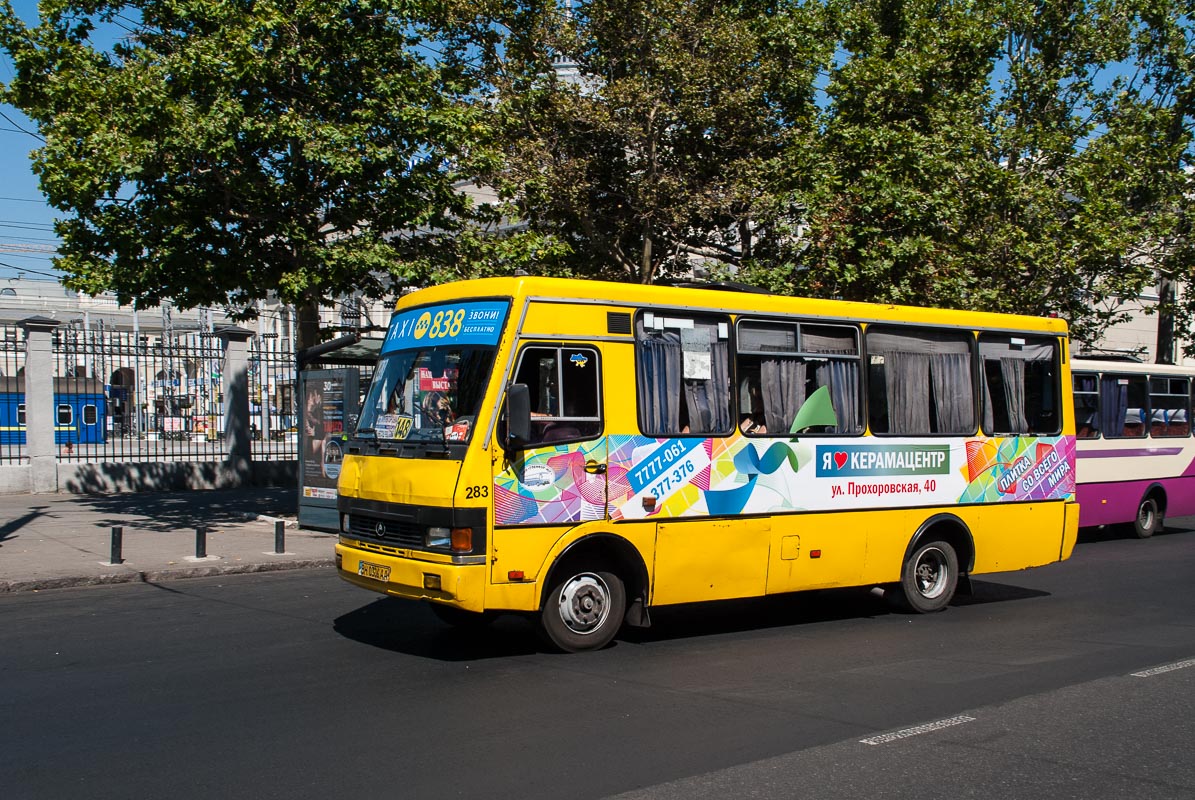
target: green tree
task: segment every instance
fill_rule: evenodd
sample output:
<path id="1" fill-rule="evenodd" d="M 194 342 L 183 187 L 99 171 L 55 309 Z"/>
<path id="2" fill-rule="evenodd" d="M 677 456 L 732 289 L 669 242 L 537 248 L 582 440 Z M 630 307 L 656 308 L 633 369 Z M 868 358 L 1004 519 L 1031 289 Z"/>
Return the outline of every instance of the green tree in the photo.
<path id="1" fill-rule="evenodd" d="M 813 190 L 803 194 L 810 224 L 804 264 L 769 271 L 770 283 L 798 293 L 1065 316 L 1079 341 L 1090 343 L 1123 314 L 1123 304 L 1154 282 L 1158 269 L 1185 284 L 1191 276 L 1184 232 L 1189 196 L 1187 171 L 1191 142 L 1191 19 L 1189 3 L 1130 1 L 1052 3 L 1023 0 L 872 0 L 832 4 L 840 44 L 818 127 L 821 133 L 798 158 L 816 168 Z"/>
<path id="2" fill-rule="evenodd" d="M 317 342 L 318 304 L 357 289 L 376 297 L 391 279 L 419 281 L 419 261 L 403 258 L 391 235 L 398 230 L 450 230 L 468 216 L 467 202 L 455 188 L 454 162 L 482 126 L 478 107 L 461 101 L 474 91 L 456 54 L 431 55 L 424 35 L 433 4 L 343 0 L 42 0 L 38 25 L 24 26 L 7 0 L 0 0 L 0 42 L 16 66 L 16 76 L 2 96 L 36 122 L 45 143 L 32 154 L 43 192 L 62 216 L 56 227 L 62 243 L 56 264 L 70 287 L 93 293 L 113 289 L 124 303 L 136 298 L 143 307 L 168 298 L 182 307 L 223 304 L 244 311 L 271 291 L 300 309 L 300 347 Z"/>
<path id="3" fill-rule="evenodd" d="M 697 264 L 741 266 L 780 248 L 792 205 L 776 196 L 786 139 L 800 134 L 814 112 L 812 84 L 819 63 L 828 58 L 831 46 L 817 34 L 822 20 L 817 4 L 794 4 L 787 16 L 772 14 L 776 4 L 703 0 L 590 0 L 565 13 L 553 6 L 501 5 L 503 46 L 488 49 L 502 158 L 485 177 L 510 202 L 512 213 L 574 273 L 642 282 L 689 271 Z"/>

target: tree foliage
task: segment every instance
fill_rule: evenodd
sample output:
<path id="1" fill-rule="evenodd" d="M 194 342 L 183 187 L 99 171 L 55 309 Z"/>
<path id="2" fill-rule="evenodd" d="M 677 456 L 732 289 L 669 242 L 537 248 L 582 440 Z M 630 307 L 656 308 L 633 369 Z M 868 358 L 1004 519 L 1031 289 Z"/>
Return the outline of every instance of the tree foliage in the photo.
<path id="1" fill-rule="evenodd" d="M 1191 150 L 1191 3 L 1180 0 L 1111 0 L 1059 3 L 1024 0 L 827 0 L 823 3 L 715 4 L 677 0 L 591 0 L 557 25 L 537 19 L 538 46 L 518 49 L 497 74 L 507 157 L 492 177 L 533 229 L 564 243 L 564 260 L 582 273 L 646 280 L 704 262 L 779 292 L 1065 316 L 1081 341 L 1093 342 L 1122 312 L 1122 303 L 1148 289 L 1162 270 L 1195 296 L 1186 234 Z M 554 65 L 543 57 L 550 51 L 564 56 Z"/>
<path id="2" fill-rule="evenodd" d="M 812 85 L 818 64 L 829 55 L 829 44 L 815 36 L 821 11 L 817 4 L 794 4 L 787 14 L 808 16 L 804 25 L 792 26 L 791 16 L 774 14 L 774 5 L 745 0 L 729 3 L 712 0 L 591 0 L 566 13 L 552 7 L 524 15 L 504 9 L 509 46 L 495 54 L 491 70 L 503 158 L 486 177 L 509 201 L 530 232 L 557 244 L 573 268 L 582 274 L 644 282 L 691 270 L 694 263 L 740 265 L 778 247 L 789 206 L 777 193 L 790 137 L 806 135 L 814 111 Z"/>
<path id="3" fill-rule="evenodd" d="M 788 293 L 1065 316 L 1079 340 L 1093 342 L 1131 299 L 1161 280 L 1160 310 L 1189 341 L 1195 286 L 1189 218 L 1195 79 L 1192 0 L 594 0 L 307 1 L 301 0 L 43 0 L 41 24 L 27 30 L 3 0 L 2 43 L 18 68 L 6 97 L 37 121 L 47 142 L 35 157 L 46 195 L 62 211 L 63 267 L 74 287 L 187 305 L 249 300 L 275 289 L 286 301 L 311 304 L 352 288 L 383 292 L 386 278 L 423 282 L 514 271 L 647 281 L 704 270 Z M 114 46 L 97 47 L 92 23 L 131 28 Z"/>
<path id="4" fill-rule="evenodd" d="M 459 101 L 469 90 L 454 59 L 431 60 L 421 51 L 417 28 L 432 18 L 418 3 L 341 0 L 260 0 L 251 3 L 190 0 L 42 0 L 40 24 L 25 27 L 3 0 L 1 41 L 17 68 L 5 97 L 36 121 L 46 143 L 32 155 L 46 197 L 65 216 L 56 224 L 62 243 L 56 266 L 67 273 L 67 286 L 89 292 L 115 290 L 121 300 L 151 305 L 168 298 L 183 307 L 227 304 L 242 308 L 271 291 L 310 312 L 319 302 L 356 289 L 377 295 L 401 265 L 386 237 L 395 230 L 450 225 L 462 198 L 452 188 L 451 160 L 476 123 L 477 109 Z"/>

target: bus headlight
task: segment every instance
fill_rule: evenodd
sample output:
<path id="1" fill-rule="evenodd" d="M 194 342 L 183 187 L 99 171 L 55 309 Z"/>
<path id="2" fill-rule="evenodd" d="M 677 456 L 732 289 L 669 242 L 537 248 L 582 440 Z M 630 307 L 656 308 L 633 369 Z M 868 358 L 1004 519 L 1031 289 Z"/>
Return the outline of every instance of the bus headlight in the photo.
<path id="1" fill-rule="evenodd" d="M 430 548 L 447 548 L 451 547 L 452 541 L 452 532 L 449 528 L 443 527 L 432 527 L 427 529 L 425 536 L 425 545 Z"/>
<path id="2" fill-rule="evenodd" d="M 442 527 L 433 527 L 426 530 L 425 545 L 429 548 L 436 548 L 449 549 L 455 553 L 470 553 L 473 549 L 472 535 L 474 530 L 469 527 L 450 528 Z"/>

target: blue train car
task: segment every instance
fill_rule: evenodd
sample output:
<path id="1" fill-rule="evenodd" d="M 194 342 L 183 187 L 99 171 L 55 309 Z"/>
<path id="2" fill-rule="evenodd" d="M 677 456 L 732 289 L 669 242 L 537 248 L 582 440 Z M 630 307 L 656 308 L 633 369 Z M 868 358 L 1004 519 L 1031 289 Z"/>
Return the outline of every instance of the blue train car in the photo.
<path id="1" fill-rule="evenodd" d="M 94 444 L 106 442 L 106 399 L 103 383 L 93 378 L 55 378 L 54 385 L 55 444 Z M 0 444 L 21 445 L 26 444 L 25 403 L 25 380 L 23 376 L 13 377 L 0 377 Z"/>

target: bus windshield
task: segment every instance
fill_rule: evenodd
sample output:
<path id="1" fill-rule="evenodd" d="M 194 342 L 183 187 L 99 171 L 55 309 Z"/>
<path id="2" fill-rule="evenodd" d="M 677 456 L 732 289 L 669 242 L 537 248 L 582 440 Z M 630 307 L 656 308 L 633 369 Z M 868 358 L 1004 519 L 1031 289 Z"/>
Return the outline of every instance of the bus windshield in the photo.
<path id="1" fill-rule="evenodd" d="M 379 362 L 361 413 L 357 434 L 382 440 L 437 442 L 467 442 L 471 436 L 493 363 L 496 349 L 491 346 L 449 346 L 397 351 L 384 356 Z"/>

